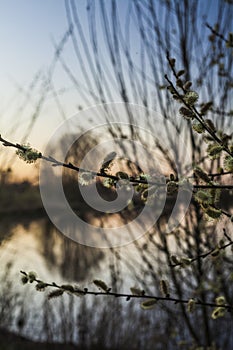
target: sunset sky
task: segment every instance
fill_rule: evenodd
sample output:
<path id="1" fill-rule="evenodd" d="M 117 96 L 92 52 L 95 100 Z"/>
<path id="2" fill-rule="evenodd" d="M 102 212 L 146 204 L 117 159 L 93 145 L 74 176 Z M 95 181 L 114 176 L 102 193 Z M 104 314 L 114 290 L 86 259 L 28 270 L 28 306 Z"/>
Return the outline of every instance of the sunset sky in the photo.
<path id="1" fill-rule="evenodd" d="M 45 82 L 53 61 L 55 52 L 54 43 L 59 43 L 68 29 L 65 1 L 51 0 L 42 1 L 34 0 L 0 0 L 0 41 L 1 45 L 0 66 L 0 132 L 3 137 L 15 142 L 20 142 L 30 124 L 30 120 L 36 109 L 45 88 Z M 51 135 L 62 121 L 64 117 L 62 113 L 67 117 L 74 115 L 79 110 L 80 104 L 83 108 L 88 106 L 68 79 L 60 65 L 56 64 L 53 76 L 53 82 L 62 104 L 63 111 L 59 110 L 52 92 L 47 93 L 38 117 L 30 133 L 26 136 L 26 140 L 35 147 L 43 150 L 44 145 Z M 78 79 L 81 75 L 81 69 L 74 54 L 72 45 L 70 41 L 65 44 L 64 55 L 65 60 Z M 88 9 L 86 0 L 80 0 L 76 2 L 78 13 L 84 29 L 84 35 L 89 36 L 87 18 Z M 117 4 L 120 16 L 120 21 L 125 22 L 129 1 L 119 0 Z M 20 162 L 16 163 L 18 174 L 23 174 L 22 176 L 30 176 L 31 167 Z M 97 34 L 99 43 L 103 42 L 102 54 L 105 54 L 104 38 L 101 34 L 101 23 L 97 22 Z M 216 1 L 210 1 L 209 15 L 213 21 Z M 136 35 L 131 48 L 135 54 L 135 62 L 137 59 L 138 43 Z M 13 154 L 14 150 L 8 150 L 9 155 Z M 135 35 L 133 25 L 131 35 Z M 2 166 L 2 158 L 0 158 L 0 165 Z M 3 151 L 1 146 L 1 155 Z"/>
<path id="2" fill-rule="evenodd" d="M 48 69 L 54 54 L 53 40 L 59 41 L 64 34 L 67 28 L 67 23 L 65 13 L 64 2 L 55 0 L 37 1 L 22 0 L 24 1 L 10 0 L 8 1 L 0 0 L 0 7 L 1 18 L 0 25 L 0 40 L 1 44 L 0 71 L 1 83 L 0 88 L 1 104 L 0 111 L 1 115 L 0 124 L 5 129 L 0 132 L 5 133 L 11 118 L 16 119 L 15 111 L 25 103 L 25 95 L 35 75 L 39 72 L 43 75 Z M 39 91 L 35 89 L 35 95 L 31 96 L 32 103 L 37 101 Z M 54 114 L 51 119 L 57 119 Z M 39 125 L 42 126 L 42 119 Z M 49 124 L 47 120 L 46 124 Z"/>
<path id="3" fill-rule="evenodd" d="M 0 98 L 1 102 L 0 107 L 0 131 L 3 136 L 15 142 L 19 142 L 23 136 L 26 128 L 29 124 L 30 119 L 40 98 L 41 92 L 43 87 L 41 81 L 47 73 L 53 59 L 55 50 L 53 42 L 59 42 L 68 28 L 64 1 L 50 0 L 43 1 L 29 0 L 24 0 L 20 1 L 16 0 L 0 0 L 0 12 L 1 16 L 0 25 L 0 40 L 1 44 L 0 67 Z M 48 94 L 46 101 L 36 123 L 27 139 L 33 145 L 38 148 L 41 148 L 51 134 L 62 121 L 61 116 L 54 105 L 52 96 Z M 72 96 L 72 92 L 66 94 L 64 101 L 68 101 L 64 108 L 67 114 L 77 112 L 77 105 L 81 104 L 81 101 L 71 102 L 69 95 Z M 32 168 L 21 161 L 16 164 L 20 173 L 30 176 Z M 56 77 L 56 82 L 58 86 L 72 89 L 64 82 L 62 73 L 58 71 Z M 31 89 L 30 85 L 37 74 L 40 74 L 37 82 L 35 88 Z M 85 1 L 79 1 L 79 5 L 80 11 L 85 11 Z M 11 155 L 15 152 L 12 150 L 7 151 Z"/>

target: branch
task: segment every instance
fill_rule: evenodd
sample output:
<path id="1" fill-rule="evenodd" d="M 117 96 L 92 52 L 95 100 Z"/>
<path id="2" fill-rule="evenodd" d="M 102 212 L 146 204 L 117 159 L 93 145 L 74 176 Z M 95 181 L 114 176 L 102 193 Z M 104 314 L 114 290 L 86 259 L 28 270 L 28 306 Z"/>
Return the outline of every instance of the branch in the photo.
<path id="1" fill-rule="evenodd" d="M 95 176 L 112 179 L 117 182 L 121 180 L 120 176 L 112 175 L 102 171 L 98 172 L 87 169 L 82 168 L 71 163 L 71 162 L 67 163 L 59 161 L 54 158 L 50 156 L 43 156 L 41 152 L 36 151 L 37 157 L 51 163 L 54 167 L 58 166 L 70 169 L 77 172 L 86 172 L 91 174 Z M 127 180 L 131 183 L 138 184 L 155 185 L 161 187 L 167 186 L 167 184 L 140 178 L 139 179 L 131 176 L 129 176 Z M 190 184 L 195 189 L 233 189 L 233 185 L 220 185 L 208 184 L 204 185 Z M 16 144 L 12 143 L 5 139 L 0 135 L 0 142 L 6 147 L 12 147 L 26 153 L 28 151 L 28 147 L 21 145 L 17 143 Z M 216 176 L 221 174 L 210 174 L 210 176 Z M 224 174 L 230 174 L 233 172 L 228 172 Z M 178 180 L 176 180 L 177 184 L 178 186 Z"/>
<path id="2" fill-rule="evenodd" d="M 213 248 L 207 252 L 204 253 L 197 256 L 193 258 L 185 258 L 187 257 L 181 258 L 179 260 L 179 258 L 173 255 L 172 257 L 171 255 L 171 260 L 175 262 L 171 264 L 168 266 L 175 267 L 179 266 L 182 267 L 189 266 L 194 262 L 198 260 L 203 259 L 211 255 L 212 257 L 216 257 L 219 256 L 220 251 L 225 249 L 230 246 L 233 246 L 233 242 L 227 235 L 228 240 L 230 240 L 231 241 L 225 244 L 226 245 L 221 245 Z M 224 234 L 225 236 L 225 232 L 224 230 Z"/>
<path id="3" fill-rule="evenodd" d="M 207 28 L 209 28 L 214 35 L 218 37 L 222 40 L 227 44 L 230 42 L 222 35 L 222 34 L 218 32 L 212 27 L 207 23 L 205 24 Z"/>
<path id="4" fill-rule="evenodd" d="M 206 130 L 208 133 L 212 138 L 215 141 L 222 147 L 222 149 L 232 157 L 233 157 L 233 153 L 228 149 L 220 138 L 211 130 L 209 126 L 208 127 L 204 121 L 203 122 L 202 116 L 197 110 L 194 106 L 190 106 L 184 99 L 167 75 L 165 75 L 165 79 L 168 81 L 169 85 L 178 97 L 190 112 L 192 112 L 193 118 L 194 118 L 200 123 L 204 130 Z M 182 88 L 183 92 L 187 92 L 183 87 Z M 177 78 L 177 76 L 175 73 L 175 77 Z M 174 66 L 173 69 L 171 70 L 174 70 Z"/>
<path id="5" fill-rule="evenodd" d="M 37 283 L 35 288 L 39 291 L 43 291 L 45 288 L 50 287 L 54 288 L 59 291 L 58 293 L 52 292 L 47 296 L 50 298 L 61 296 L 64 292 L 69 293 L 73 295 L 78 296 L 92 295 L 97 296 L 99 295 L 107 297 L 126 298 L 126 302 L 132 299 L 147 299 L 166 302 L 170 302 L 176 304 L 188 304 L 190 301 L 190 299 L 183 299 L 175 298 L 168 296 L 165 297 L 145 294 L 142 290 L 140 294 L 119 293 L 111 292 L 111 288 L 108 288 L 104 282 L 99 280 L 92 281 L 101 289 L 104 289 L 104 291 L 89 291 L 88 288 L 81 289 L 71 285 L 59 285 L 54 282 L 50 283 L 44 282 L 36 278 L 36 274 L 32 272 L 27 273 L 23 271 L 19 271 L 23 275 L 22 280 L 23 284 L 29 283 Z M 210 302 L 202 302 L 200 299 L 195 300 L 195 305 L 213 308 L 217 308 L 220 306 L 218 303 Z M 233 311 L 233 305 L 226 304 L 222 304 L 221 307 L 228 311 Z"/>

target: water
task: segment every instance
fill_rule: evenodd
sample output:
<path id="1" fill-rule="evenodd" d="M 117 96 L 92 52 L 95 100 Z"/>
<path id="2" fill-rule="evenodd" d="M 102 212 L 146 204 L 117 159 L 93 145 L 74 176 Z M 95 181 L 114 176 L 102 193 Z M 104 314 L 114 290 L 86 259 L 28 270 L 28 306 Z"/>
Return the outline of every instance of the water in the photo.
<path id="1" fill-rule="evenodd" d="M 49 292 L 37 292 L 32 284 L 22 285 L 20 270 L 27 271 L 35 271 L 39 278 L 47 282 L 55 282 L 59 284 L 70 283 L 93 290 L 98 290 L 92 283 L 93 279 L 102 279 L 115 291 L 129 293 L 132 286 L 138 287 L 151 294 L 160 295 L 159 282 L 162 277 L 171 280 L 171 274 L 164 255 L 159 247 L 161 241 L 158 237 L 159 233 L 155 231 L 153 236 L 148 235 L 124 247 L 113 249 L 100 249 L 83 246 L 72 241 L 58 232 L 45 216 L 35 216 L 30 218 L 12 216 L 1 219 L 0 228 L 0 236 L 1 240 L 0 251 L 1 270 L 0 275 L 0 327 L 19 333 L 34 340 L 67 343 L 78 343 L 84 349 L 95 344 L 104 348 L 108 346 L 113 348 L 150 349 L 156 341 L 156 349 L 176 349 L 181 340 L 191 345 L 190 331 L 179 304 L 158 302 L 155 310 L 145 311 L 140 308 L 140 301 L 108 297 L 95 297 L 89 296 L 78 298 L 68 294 L 56 299 L 48 300 L 46 296 Z M 212 321 L 208 310 L 209 326 L 213 337 L 213 341 L 223 343 L 228 338 L 225 349 L 230 348 L 232 319 L 228 317 L 224 320 Z M 204 323 L 201 311 L 193 315 L 188 315 L 192 326 L 203 344 L 205 338 L 203 328 L 195 325 Z M 177 276 L 182 280 L 182 286 L 194 282 L 190 278 L 190 270 L 178 272 Z M 171 292 L 175 297 L 177 292 L 175 287 L 171 285 Z M 210 259 L 205 266 L 213 263 Z M 231 289 L 229 284 L 229 294 Z"/>
<path id="2" fill-rule="evenodd" d="M 59 284 L 70 283 L 77 285 L 81 288 L 86 287 L 92 290 L 96 290 L 92 282 L 95 279 L 102 279 L 111 285 L 115 291 L 120 288 L 125 292 L 129 290 L 129 284 L 134 285 L 136 280 L 132 277 L 129 281 L 129 275 L 130 263 L 127 270 L 122 268 L 121 263 L 117 262 L 111 250 L 92 248 L 80 245 L 70 240 L 57 231 L 46 217 L 41 217 L 30 219 L 11 216 L 1 221 L 0 229 L 1 241 L 0 249 L 1 271 L 1 284 L 2 304 L 8 305 L 8 310 L 2 306 L 0 321 L 2 320 L 1 326 L 36 340 L 62 341 L 67 340 L 77 341 L 79 336 L 76 329 L 68 336 L 64 326 L 68 319 L 77 318 L 78 309 L 89 308 L 86 312 L 95 324 L 98 317 L 89 310 L 93 304 L 100 314 L 103 310 L 101 300 L 91 297 L 86 300 L 65 296 L 61 299 L 48 302 L 44 293 L 36 291 L 32 285 L 22 285 L 20 271 L 35 271 L 40 279 L 50 283 L 55 282 Z M 46 318 L 50 319 L 50 323 L 55 324 L 49 332 Z M 60 312 L 66 320 L 60 325 Z M 125 247 L 123 252 L 129 252 L 129 248 Z M 70 303 L 72 303 L 72 316 L 70 312 Z M 108 307 L 113 302 L 107 302 Z M 7 313 L 12 316 L 6 318 Z M 73 320 L 74 325 L 78 320 Z M 121 304 L 117 302 L 118 307 Z M 124 272 L 124 280 L 122 275 Z"/>
<path id="3" fill-rule="evenodd" d="M 137 267 L 140 268 L 138 247 L 132 246 L 127 246 L 117 250 L 92 248 L 80 245 L 70 240 L 57 231 L 46 217 L 36 217 L 31 220 L 26 218 L 12 217 L 1 220 L 0 228 L 1 242 L 0 249 L 1 271 L 1 299 L 0 326 L 11 331 L 17 332 L 34 340 L 65 342 L 77 342 L 87 346 L 94 338 L 96 343 L 102 342 L 110 345 L 118 345 L 120 334 L 123 340 L 126 330 L 138 333 L 135 324 L 141 324 L 141 317 L 140 304 L 133 301 L 127 303 L 122 299 L 109 298 L 105 301 L 102 297 L 96 297 L 75 298 L 70 295 L 65 295 L 59 299 L 48 301 L 45 293 L 36 291 L 32 284 L 22 285 L 20 271 L 35 271 L 40 279 L 50 283 L 55 282 L 59 284 L 70 283 L 93 290 L 98 290 L 91 282 L 95 279 L 102 279 L 111 286 L 113 291 L 129 292 L 130 286 L 139 286 L 140 280 L 146 281 L 147 276 L 137 276 Z M 128 322 L 129 313 L 134 321 Z M 111 334 L 115 328 L 116 335 Z M 97 328 L 99 335 L 96 334 Z"/>

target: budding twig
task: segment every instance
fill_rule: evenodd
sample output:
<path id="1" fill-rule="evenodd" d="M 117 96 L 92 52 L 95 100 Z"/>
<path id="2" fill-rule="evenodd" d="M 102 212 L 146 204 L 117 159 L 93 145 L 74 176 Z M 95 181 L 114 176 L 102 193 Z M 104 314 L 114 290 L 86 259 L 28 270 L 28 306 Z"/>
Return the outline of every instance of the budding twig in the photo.
<path id="1" fill-rule="evenodd" d="M 89 295 L 109 297 L 124 298 L 128 301 L 131 299 L 154 299 L 158 301 L 171 302 L 177 304 L 188 304 L 190 299 L 184 299 L 174 298 L 169 296 L 163 297 L 161 296 L 149 295 L 141 293 L 139 296 L 138 294 L 120 293 L 112 292 L 108 290 L 106 292 L 102 291 L 89 291 L 88 288 L 81 289 L 71 285 L 59 285 L 55 283 L 50 283 L 44 282 L 34 277 L 33 280 L 30 280 L 29 274 L 23 271 L 19 272 L 26 278 L 28 278 L 28 281 L 32 283 L 34 282 L 38 284 L 44 284 L 44 288 L 49 287 L 55 288 L 68 293 L 78 296 L 85 295 Z M 201 306 L 214 308 L 219 307 L 219 304 L 212 302 L 204 302 L 198 299 L 199 300 L 195 300 L 195 304 Z M 229 311 L 233 311 L 233 305 L 224 304 L 220 306 Z M 27 283 L 25 280 L 24 284 Z"/>

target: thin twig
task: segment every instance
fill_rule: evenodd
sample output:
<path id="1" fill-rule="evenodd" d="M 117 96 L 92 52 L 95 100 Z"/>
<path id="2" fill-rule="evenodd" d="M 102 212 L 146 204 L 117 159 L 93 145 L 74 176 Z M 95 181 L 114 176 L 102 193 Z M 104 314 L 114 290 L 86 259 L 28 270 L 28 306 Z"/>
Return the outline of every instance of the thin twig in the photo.
<path id="1" fill-rule="evenodd" d="M 165 73 L 165 76 L 164 76 L 167 81 L 182 102 L 194 115 L 194 117 L 202 126 L 216 142 L 221 146 L 222 146 L 223 150 L 231 156 L 233 156 L 232 152 L 228 149 L 222 141 L 222 140 L 218 138 L 218 137 L 205 123 L 202 118 L 202 115 L 198 112 L 194 106 L 191 107 L 184 99 L 182 95 L 180 95 L 180 94 L 173 83 L 168 77 Z"/>
<path id="2" fill-rule="evenodd" d="M 77 172 L 87 172 L 95 176 L 112 179 L 113 180 L 117 182 L 121 179 L 118 176 L 109 174 L 105 172 L 97 172 L 95 171 L 82 168 L 71 163 L 71 162 L 67 163 L 59 161 L 54 158 L 50 156 L 43 156 L 40 152 L 40 154 L 39 158 L 51 163 L 53 167 L 59 166 L 70 169 Z M 138 179 L 131 176 L 130 175 L 128 179 L 130 183 L 139 184 L 155 185 L 160 187 L 164 187 L 168 184 L 148 180 L 142 179 Z M 203 188 L 206 189 L 214 189 L 212 188 L 221 189 L 232 189 L 233 185 L 213 185 L 215 184 L 207 185 L 194 185 L 190 183 L 190 186 L 195 189 Z M 12 147 L 21 150 L 26 153 L 27 149 L 27 148 L 22 146 L 22 145 L 16 143 L 16 144 L 10 142 L 1 137 L 1 134 L 0 136 L 0 141 L 4 146 L 8 147 Z"/>
<path id="3" fill-rule="evenodd" d="M 201 254 L 193 258 L 187 259 L 189 259 L 187 267 L 193 263 L 194 262 L 200 259 L 203 259 L 211 255 L 215 256 L 215 252 L 217 256 L 218 254 L 221 250 L 227 249 L 226 248 L 233 245 L 233 241 L 232 240 L 227 234 L 225 229 L 223 229 L 224 236 L 228 239 L 229 242 L 224 245 L 212 248 L 212 249 L 207 252 Z M 183 266 L 183 264 L 186 262 L 182 262 L 182 260 L 179 262 L 168 265 L 172 267 Z"/>
<path id="4" fill-rule="evenodd" d="M 77 296 L 84 295 L 92 295 L 97 296 L 99 295 L 107 297 L 113 296 L 119 298 L 124 298 L 128 301 L 131 299 L 155 299 L 158 301 L 172 302 L 175 304 L 189 304 L 189 299 L 182 299 L 170 297 L 166 296 L 166 297 L 151 295 L 144 294 L 140 295 L 124 293 L 119 293 L 107 291 L 108 292 L 96 291 L 89 291 L 86 287 L 82 290 L 74 286 L 70 285 L 69 286 L 63 285 L 59 285 L 55 283 L 47 283 L 35 278 L 32 282 L 43 283 L 48 287 L 56 288 L 75 295 Z M 206 307 L 219 307 L 218 303 L 206 302 L 202 302 L 200 299 L 195 300 L 195 304 Z M 233 310 L 233 305 L 224 304 L 220 306 L 229 311 Z M 29 277 L 27 273 L 21 270 L 20 273 L 27 277 Z"/>

